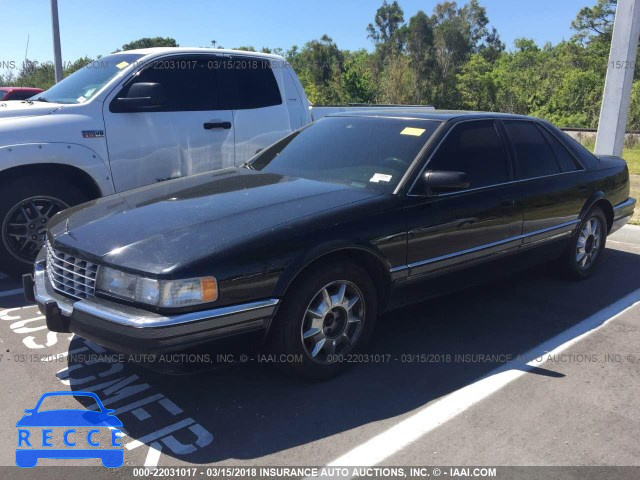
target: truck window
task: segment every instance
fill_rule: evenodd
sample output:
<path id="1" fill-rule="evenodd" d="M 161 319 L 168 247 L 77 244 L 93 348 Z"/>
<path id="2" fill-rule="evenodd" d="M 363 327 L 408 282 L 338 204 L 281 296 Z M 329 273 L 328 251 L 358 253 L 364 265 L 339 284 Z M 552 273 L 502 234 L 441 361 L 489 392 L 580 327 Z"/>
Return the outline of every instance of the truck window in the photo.
<path id="1" fill-rule="evenodd" d="M 216 56 L 192 55 L 185 56 L 172 56 L 153 60 L 120 91 L 118 98 L 126 97 L 129 89 L 133 84 L 143 82 L 157 83 L 163 86 L 166 99 L 166 104 L 159 108 L 155 108 L 152 112 L 189 111 L 203 111 L 219 109 L 217 77 L 215 65 L 218 61 Z"/>
<path id="2" fill-rule="evenodd" d="M 278 84 L 274 76 L 271 62 L 266 59 L 242 56 L 232 56 L 217 65 L 220 87 L 220 101 L 224 109 L 250 109 L 261 108 L 283 104 Z"/>

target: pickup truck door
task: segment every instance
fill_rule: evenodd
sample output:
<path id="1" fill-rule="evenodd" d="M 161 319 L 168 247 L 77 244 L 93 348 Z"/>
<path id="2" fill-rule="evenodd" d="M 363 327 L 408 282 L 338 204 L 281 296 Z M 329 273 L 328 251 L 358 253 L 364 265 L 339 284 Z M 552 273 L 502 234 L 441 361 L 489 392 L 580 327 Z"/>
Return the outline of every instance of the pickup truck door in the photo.
<path id="1" fill-rule="evenodd" d="M 208 54 L 170 55 L 152 60 L 117 88 L 106 98 L 103 108 L 106 137 L 112 174 L 116 191 L 120 192 L 145 185 L 235 165 L 235 150 L 233 112 L 221 103 L 218 84 L 220 56 Z M 160 106 L 132 111 L 129 107 L 123 111 L 118 106 L 118 99 L 126 97 L 131 84 L 145 82 L 161 84 L 166 101 Z"/>
<path id="2" fill-rule="evenodd" d="M 276 61 L 243 55 L 227 55 L 218 69 L 221 102 L 233 111 L 235 134 L 235 156 L 236 166 L 244 163 L 259 151 L 273 144 L 293 131 L 303 126 L 295 112 L 301 110 L 302 102 L 293 82 L 287 77 L 289 73 L 284 65 L 278 65 Z"/>

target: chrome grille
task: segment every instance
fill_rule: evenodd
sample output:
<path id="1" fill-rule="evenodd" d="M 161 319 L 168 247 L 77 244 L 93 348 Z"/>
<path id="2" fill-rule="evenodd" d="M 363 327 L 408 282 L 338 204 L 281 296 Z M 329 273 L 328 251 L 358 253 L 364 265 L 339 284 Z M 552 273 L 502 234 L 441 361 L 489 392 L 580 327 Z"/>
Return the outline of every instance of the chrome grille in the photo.
<path id="1" fill-rule="evenodd" d="M 95 284 L 98 265 L 82 260 L 82 259 L 60 251 L 53 248 L 48 239 L 45 246 L 46 250 L 46 269 L 47 275 L 54 289 L 69 296 L 79 299 L 83 299 L 95 296 Z"/>

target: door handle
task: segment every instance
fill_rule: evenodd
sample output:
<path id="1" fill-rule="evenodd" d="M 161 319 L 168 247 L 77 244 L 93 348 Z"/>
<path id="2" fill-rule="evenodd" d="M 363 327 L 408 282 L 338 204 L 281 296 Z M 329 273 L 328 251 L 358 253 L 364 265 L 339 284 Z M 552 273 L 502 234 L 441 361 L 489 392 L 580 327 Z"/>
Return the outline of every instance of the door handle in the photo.
<path id="1" fill-rule="evenodd" d="M 505 208 L 509 208 L 515 206 L 516 203 L 515 200 L 504 200 L 501 204 L 501 206 Z"/>
<path id="2" fill-rule="evenodd" d="M 205 130 L 218 129 L 231 129 L 232 125 L 231 122 L 204 122 L 203 126 Z"/>

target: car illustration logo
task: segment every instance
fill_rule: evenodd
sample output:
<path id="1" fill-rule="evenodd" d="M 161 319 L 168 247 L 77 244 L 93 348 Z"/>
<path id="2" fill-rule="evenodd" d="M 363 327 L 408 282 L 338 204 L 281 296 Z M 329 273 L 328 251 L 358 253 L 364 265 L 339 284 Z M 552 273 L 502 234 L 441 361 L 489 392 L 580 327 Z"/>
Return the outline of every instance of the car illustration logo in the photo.
<path id="1" fill-rule="evenodd" d="M 18 467 L 26 468 L 35 467 L 39 459 L 92 459 L 99 458 L 104 466 L 110 468 L 118 468 L 124 464 L 124 452 L 119 440 L 122 434 L 122 423 L 114 414 L 114 410 L 105 408 L 98 396 L 92 392 L 49 392 L 42 395 L 34 408 L 25 410 L 25 415 L 17 422 L 18 432 L 18 445 L 16 449 L 15 462 Z M 41 409 L 44 400 L 50 397 L 63 397 L 61 396 L 90 397 L 95 401 L 98 408 L 94 411 L 90 409 L 68 409 L 46 410 Z"/>

